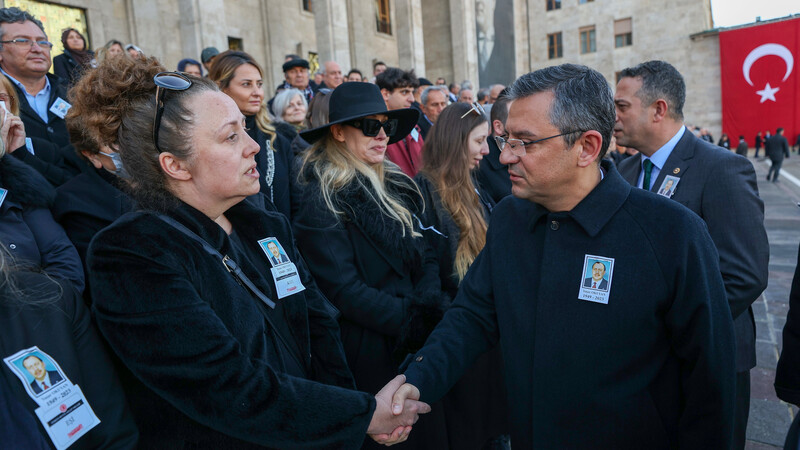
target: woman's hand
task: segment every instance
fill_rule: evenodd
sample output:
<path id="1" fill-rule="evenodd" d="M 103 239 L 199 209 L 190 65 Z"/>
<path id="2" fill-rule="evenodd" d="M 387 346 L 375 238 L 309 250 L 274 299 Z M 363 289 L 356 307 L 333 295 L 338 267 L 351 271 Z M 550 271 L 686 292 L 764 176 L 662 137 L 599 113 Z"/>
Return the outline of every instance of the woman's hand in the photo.
<path id="1" fill-rule="evenodd" d="M 2 140 L 7 152 L 11 153 L 17 149 L 25 145 L 26 136 L 25 131 L 24 124 L 20 118 L 0 108 L 0 117 L 2 117 L 3 123 L 1 128 L 0 126 L 0 137 Z"/>

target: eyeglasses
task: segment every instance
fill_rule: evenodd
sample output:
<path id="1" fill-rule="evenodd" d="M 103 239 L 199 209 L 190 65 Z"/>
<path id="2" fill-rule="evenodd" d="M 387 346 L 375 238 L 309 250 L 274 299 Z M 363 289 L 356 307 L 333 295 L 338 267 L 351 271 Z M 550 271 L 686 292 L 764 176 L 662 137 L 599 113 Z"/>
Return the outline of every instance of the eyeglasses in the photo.
<path id="1" fill-rule="evenodd" d="M 514 155 L 519 157 L 524 156 L 527 146 L 555 138 L 578 132 L 584 132 L 579 130 L 575 130 L 560 134 L 528 142 L 518 139 L 507 139 L 501 136 L 495 136 L 495 141 L 499 148 L 502 152 L 508 145 L 508 148 Z"/>
<path id="2" fill-rule="evenodd" d="M 471 109 L 462 115 L 461 118 L 462 119 L 472 112 L 474 112 L 478 115 L 481 116 L 485 116 L 486 114 L 485 110 L 481 104 L 477 102 L 473 102 L 472 105 Z"/>
<path id="3" fill-rule="evenodd" d="M 376 119 L 365 118 L 346 122 L 346 124 L 352 126 L 352 127 L 361 129 L 364 135 L 368 137 L 374 137 L 378 135 L 382 127 L 389 138 L 396 133 L 398 124 L 398 119 L 388 119 L 382 122 Z"/>
<path id="4" fill-rule="evenodd" d="M 32 48 L 35 44 L 44 49 L 50 50 L 54 45 L 50 42 L 45 40 L 35 41 L 30 39 L 22 38 L 18 38 L 12 40 L 0 41 L 0 43 L 7 44 L 14 44 L 23 47 L 27 46 Z"/>
<path id="5" fill-rule="evenodd" d="M 158 145 L 159 132 L 161 123 L 161 119 L 164 111 L 164 95 L 168 90 L 175 91 L 182 91 L 187 89 L 192 85 L 192 81 L 184 75 L 178 72 L 161 72 L 154 76 L 153 81 L 157 87 L 156 92 L 156 113 L 154 118 L 153 131 L 153 139 L 155 146 L 159 153 L 163 152 Z"/>

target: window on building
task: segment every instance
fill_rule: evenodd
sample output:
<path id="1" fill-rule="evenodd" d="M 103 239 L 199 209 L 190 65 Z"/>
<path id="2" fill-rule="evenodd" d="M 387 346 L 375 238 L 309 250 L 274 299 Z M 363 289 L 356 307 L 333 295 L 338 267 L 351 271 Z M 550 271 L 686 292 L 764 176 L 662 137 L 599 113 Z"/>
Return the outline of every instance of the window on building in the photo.
<path id="1" fill-rule="evenodd" d="M 594 25 L 590 26 L 584 27 L 579 28 L 580 35 L 581 54 L 593 53 L 596 52 L 596 30 Z"/>
<path id="2" fill-rule="evenodd" d="M 547 34 L 548 40 L 548 58 L 551 59 L 559 58 L 563 56 L 562 39 L 562 32 Z"/>
<path id="3" fill-rule="evenodd" d="M 228 49 L 236 51 L 244 51 L 243 44 L 243 39 L 239 38 L 228 36 Z"/>
<path id="4" fill-rule="evenodd" d="M 391 27 L 390 4 L 389 0 L 375 0 L 376 4 L 376 8 L 377 32 L 383 33 L 391 35 L 392 33 Z"/>
<path id="5" fill-rule="evenodd" d="M 632 22 L 631 18 L 625 18 L 627 19 L 616 20 L 614 24 L 615 46 L 617 48 L 628 46 L 632 46 Z"/>
<path id="6" fill-rule="evenodd" d="M 312 0 L 302 0 L 302 4 L 303 10 L 309 12 L 313 12 Z"/>
<path id="7" fill-rule="evenodd" d="M 561 9 L 561 0 L 546 0 L 546 7 L 547 11 L 555 10 L 557 9 Z"/>

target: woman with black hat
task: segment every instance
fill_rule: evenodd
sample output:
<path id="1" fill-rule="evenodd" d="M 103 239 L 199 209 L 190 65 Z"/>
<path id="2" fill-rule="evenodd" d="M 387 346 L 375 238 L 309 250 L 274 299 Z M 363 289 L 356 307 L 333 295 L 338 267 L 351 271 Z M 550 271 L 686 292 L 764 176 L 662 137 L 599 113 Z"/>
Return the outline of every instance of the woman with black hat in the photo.
<path id="1" fill-rule="evenodd" d="M 420 347 L 441 316 L 446 305 L 446 297 L 441 290 L 435 257 L 420 234 L 417 217 L 423 208 L 420 192 L 414 182 L 395 165 L 384 158 L 387 145 L 404 138 L 418 121 L 418 111 L 411 109 L 388 110 L 379 90 L 374 84 L 349 82 L 340 85 L 330 96 L 329 124 L 301 133 L 301 137 L 313 145 L 304 154 L 300 176 L 301 200 L 294 218 L 294 227 L 298 244 L 320 288 L 342 313 L 340 324 L 345 354 L 359 389 L 368 391 L 380 387 L 397 374 L 397 368 L 407 354 Z M 442 410 L 434 405 L 433 413 L 417 424 L 409 439 L 408 448 L 449 449 Z"/>

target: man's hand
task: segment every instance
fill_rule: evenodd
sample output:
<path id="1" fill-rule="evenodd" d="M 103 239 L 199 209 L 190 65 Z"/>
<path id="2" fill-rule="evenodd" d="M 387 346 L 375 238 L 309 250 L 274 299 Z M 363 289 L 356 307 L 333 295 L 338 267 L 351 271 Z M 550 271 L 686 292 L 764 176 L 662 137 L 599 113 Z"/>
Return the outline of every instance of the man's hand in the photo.
<path id="1" fill-rule="evenodd" d="M 414 400 L 419 400 L 420 396 L 420 392 L 417 387 L 409 383 L 405 383 L 396 390 L 392 399 L 392 413 L 396 415 L 402 414 L 404 410 L 404 406 L 409 399 Z"/>
<path id="2" fill-rule="evenodd" d="M 425 403 L 417 401 L 419 397 L 418 389 L 416 398 L 403 399 L 400 405 L 399 412 L 394 412 L 392 406 L 393 401 L 392 397 L 401 386 L 412 386 L 403 384 L 406 378 L 402 375 L 398 375 L 383 388 L 376 396 L 376 408 L 369 426 L 367 432 L 376 442 L 387 445 L 392 445 L 406 440 L 411 430 L 412 425 L 418 420 L 418 415 L 430 412 L 431 408 Z"/>

